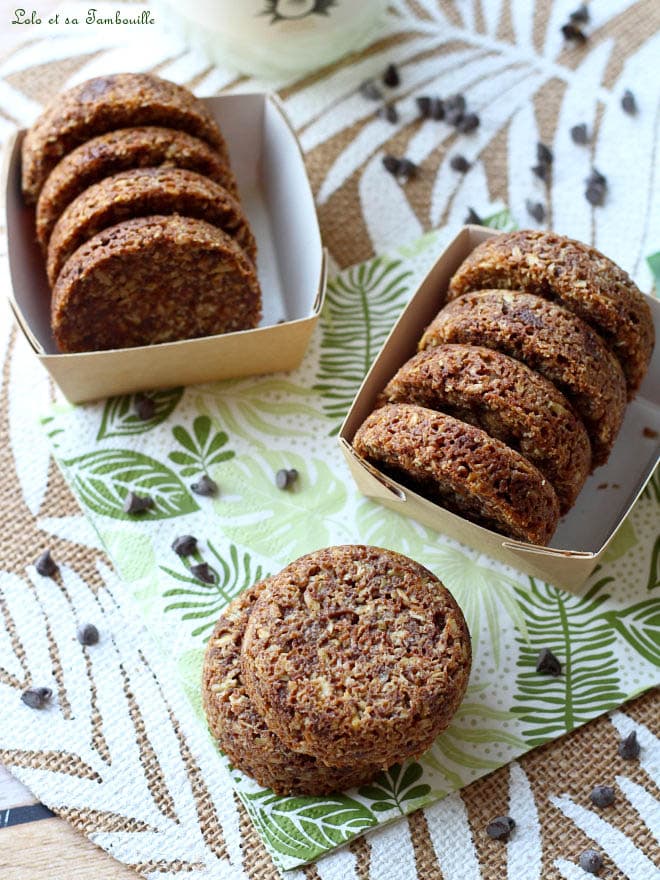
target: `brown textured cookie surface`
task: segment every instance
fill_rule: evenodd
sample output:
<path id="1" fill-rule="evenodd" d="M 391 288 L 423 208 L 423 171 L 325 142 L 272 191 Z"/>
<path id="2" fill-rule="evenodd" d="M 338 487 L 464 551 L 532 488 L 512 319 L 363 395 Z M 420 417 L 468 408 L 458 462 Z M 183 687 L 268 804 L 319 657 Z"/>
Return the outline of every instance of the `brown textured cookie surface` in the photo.
<path id="1" fill-rule="evenodd" d="M 491 290 L 469 293 L 451 301 L 441 310 L 423 335 L 420 345 L 421 349 L 444 343 L 463 343 L 493 348 L 519 360 L 554 383 L 574 407 L 586 427 L 592 446 L 592 459 L 594 466 L 603 464 L 607 459 L 623 419 L 626 402 L 625 380 L 619 363 L 592 329 L 569 311 L 534 295 L 504 290 Z"/>
<path id="2" fill-rule="evenodd" d="M 141 73 L 122 73 L 88 80 L 57 96 L 41 115 L 25 136 L 22 149 L 22 185 L 25 198 L 29 204 L 35 203 L 48 175 L 63 156 L 85 141 L 103 133 L 128 126 L 156 125 L 181 130 L 200 138 L 216 149 L 224 161 L 228 161 L 226 145 L 216 123 L 204 104 L 187 89 L 151 74 Z"/>
<path id="3" fill-rule="evenodd" d="M 256 244 L 250 228 L 238 202 L 224 188 L 198 173 L 184 169 L 167 167 L 151 168 L 127 170 L 105 179 L 85 190 L 67 207 L 55 226 L 48 245 L 47 274 L 52 286 L 66 261 L 77 248 L 102 230 L 128 219 L 152 215 L 164 215 L 173 213 L 204 220 L 222 229 L 235 239 L 252 262 L 256 262 Z"/>
<path id="4" fill-rule="evenodd" d="M 292 751 L 269 729 L 261 716 L 256 712 L 243 683 L 240 665 L 241 647 L 246 626 L 256 600 L 268 584 L 268 580 L 256 584 L 239 595 L 224 609 L 207 644 L 202 679 L 202 693 L 204 706 L 210 730 L 233 765 L 254 778 L 260 784 L 284 795 L 296 794 L 321 795 L 363 784 L 375 777 L 379 768 L 373 765 L 344 768 L 330 768 L 310 756 Z"/>
<path id="5" fill-rule="evenodd" d="M 261 316 L 261 297 L 254 267 L 234 240 L 221 230 L 204 221 L 173 215 L 149 217 L 126 221 L 103 231 L 81 246 L 66 263 L 53 290 L 51 320 L 55 339 L 61 351 L 80 351 L 130 347 L 246 329 L 256 326 Z"/>
<path id="6" fill-rule="evenodd" d="M 597 250 L 579 242 L 550 232 L 524 230 L 495 236 L 481 243 L 460 266 L 450 283 L 449 297 L 454 298 L 473 290 L 491 288 L 517 289 L 559 302 L 597 330 L 621 363 L 626 377 L 629 395 L 633 396 L 640 384 L 649 364 L 654 344 L 654 330 L 650 310 L 641 293 L 628 274 Z"/>
<path id="7" fill-rule="evenodd" d="M 478 346 L 444 344 L 418 353 L 400 368 L 383 392 L 382 402 L 412 403 L 440 411 L 483 429 L 486 433 L 518 451 L 536 466 L 555 488 L 563 514 L 571 507 L 589 473 L 591 464 L 591 448 L 585 428 L 573 412 L 566 399 L 552 383 L 520 362 L 496 351 Z"/>
<path id="8" fill-rule="evenodd" d="M 432 501 L 481 525 L 514 538 L 542 545 L 547 544 L 555 530 L 559 516 L 559 503 L 554 489 L 538 470 L 523 456 L 478 428 L 447 415 L 413 404 L 386 404 L 371 413 L 355 434 L 352 445 L 358 454 L 397 480 Z"/>
<path id="9" fill-rule="evenodd" d="M 332 767 L 372 761 L 384 768 L 425 751 L 450 720 L 465 693 L 471 662 L 470 639 L 462 614 L 451 595 L 431 572 L 406 557 L 380 548 L 352 545 L 326 548 L 300 558 L 270 580 L 269 588 L 256 602 L 245 633 L 242 654 L 242 668 L 245 685 L 260 715 L 289 747 L 312 754 Z"/>
<path id="10" fill-rule="evenodd" d="M 238 193 L 235 178 L 227 161 L 204 141 L 180 131 L 154 126 L 121 129 L 104 134 L 82 144 L 62 159 L 47 178 L 38 200 L 36 215 L 37 237 L 44 250 L 56 222 L 68 205 L 88 187 L 107 177 L 132 168 L 159 166 L 170 166 L 189 169 L 209 178 L 222 186 L 237 199 Z"/>

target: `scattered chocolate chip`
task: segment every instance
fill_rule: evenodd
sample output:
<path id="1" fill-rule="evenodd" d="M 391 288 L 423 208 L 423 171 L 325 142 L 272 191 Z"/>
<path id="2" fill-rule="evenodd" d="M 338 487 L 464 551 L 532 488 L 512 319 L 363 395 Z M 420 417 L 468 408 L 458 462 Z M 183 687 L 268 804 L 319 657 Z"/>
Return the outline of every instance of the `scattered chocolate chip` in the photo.
<path id="1" fill-rule="evenodd" d="M 480 124 L 480 118 L 476 113 L 472 112 L 466 114 L 457 125 L 458 130 L 462 133 L 469 133 L 477 129 Z"/>
<path id="2" fill-rule="evenodd" d="M 445 116 L 446 122 L 451 125 L 457 128 L 462 124 L 465 117 L 465 115 L 463 111 L 457 108 L 446 109 Z"/>
<path id="3" fill-rule="evenodd" d="M 554 159 L 553 153 L 548 146 L 541 142 L 537 142 L 536 150 L 538 163 L 542 164 L 551 165 Z"/>
<path id="4" fill-rule="evenodd" d="M 640 753 L 640 747 L 636 733 L 637 732 L 633 731 L 629 734 L 620 740 L 617 750 L 620 757 L 626 760 L 633 760 L 638 758 Z"/>
<path id="5" fill-rule="evenodd" d="M 429 96 L 419 96 L 415 99 L 418 109 L 419 113 L 422 118 L 430 118 L 431 116 L 432 105 L 433 99 Z"/>
<path id="6" fill-rule="evenodd" d="M 133 515 L 138 514 L 151 509 L 154 507 L 154 500 L 149 496 L 140 496 L 130 490 L 124 501 L 123 509 L 126 514 Z"/>
<path id="7" fill-rule="evenodd" d="M 418 171 L 418 166 L 411 160 L 403 157 L 400 161 L 398 176 L 406 180 L 417 175 Z"/>
<path id="8" fill-rule="evenodd" d="M 481 225 L 485 225 L 483 220 L 472 207 L 469 207 L 468 212 L 464 220 L 464 224 Z"/>
<path id="9" fill-rule="evenodd" d="M 471 168 L 471 164 L 462 154 L 458 154 L 453 156 L 450 160 L 450 167 L 454 170 L 461 173 L 465 173 Z"/>
<path id="10" fill-rule="evenodd" d="M 569 17 L 572 22 L 577 23 L 588 23 L 590 19 L 589 11 L 587 5 L 583 3 L 575 11 L 571 13 Z"/>
<path id="11" fill-rule="evenodd" d="M 171 546 L 176 554 L 182 557 L 192 555 L 197 549 L 197 539 L 191 535 L 183 535 L 175 538 Z"/>
<path id="12" fill-rule="evenodd" d="M 388 103 L 379 108 L 377 112 L 378 117 L 382 118 L 395 125 L 399 120 L 399 114 L 394 104 Z"/>
<path id="13" fill-rule="evenodd" d="M 461 93 L 457 93 L 446 99 L 445 104 L 447 111 L 456 111 L 464 112 L 466 108 L 466 99 Z"/>
<path id="14" fill-rule="evenodd" d="M 393 64 L 389 64 L 386 69 L 383 75 L 383 83 L 387 86 L 391 88 L 397 87 L 400 83 L 400 76 L 397 67 Z"/>
<path id="15" fill-rule="evenodd" d="M 607 180 L 605 176 L 596 169 L 592 168 L 590 175 L 586 183 L 593 182 L 607 186 Z"/>
<path id="16" fill-rule="evenodd" d="M 596 850 L 588 849 L 581 853 L 579 857 L 579 866 L 586 872 L 595 875 L 599 873 L 603 865 L 603 861 L 601 856 Z"/>
<path id="17" fill-rule="evenodd" d="M 654 439 L 658 437 L 658 432 L 650 427 L 644 427 L 642 433 L 645 438 Z"/>
<path id="18" fill-rule="evenodd" d="M 139 418 L 144 421 L 147 421 L 153 418 L 155 414 L 155 404 L 152 398 L 142 393 L 139 393 L 134 396 L 134 404 L 135 410 Z"/>
<path id="19" fill-rule="evenodd" d="M 597 489 L 600 490 L 608 488 L 608 484 L 609 485 L 607 482 L 603 482 L 603 483 L 598 484 Z"/>
<path id="20" fill-rule="evenodd" d="M 545 208 L 543 204 L 539 202 L 534 202 L 529 199 L 526 202 L 526 207 L 528 212 L 537 222 L 542 223 L 545 219 Z"/>
<path id="21" fill-rule="evenodd" d="M 636 100 L 632 92 L 629 89 L 625 90 L 621 99 L 621 104 L 623 111 L 630 115 L 636 115 L 638 111 Z"/>
<path id="22" fill-rule="evenodd" d="M 281 469 L 277 471 L 275 478 L 275 482 L 278 489 L 284 490 L 288 487 L 289 483 L 289 473 L 287 469 Z"/>
<path id="23" fill-rule="evenodd" d="M 39 574 L 45 577 L 52 577 L 58 572 L 58 566 L 52 558 L 49 550 L 46 550 L 38 557 L 35 563 L 35 568 Z"/>
<path id="24" fill-rule="evenodd" d="M 531 168 L 534 175 L 544 182 L 548 182 L 551 172 L 551 166 L 545 163 L 539 163 Z"/>
<path id="25" fill-rule="evenodd" d="M 89 623 L 80 626 L 77 631 L 77 638 L 81 645 L 90 646 L 97 644 L 100 638 L 98 629 L 94 624 Z"/>
<path id="26" fill-rule="evenodd" d="M 583 44 L 587 42 L 587 36 L 581 28 L 574 22 L 569 22 L 560 27 L 565 40 Z"/>
<path id="27" fill-rule="evenodd" d="M 196 494 L 202 496 L 211 497 L 217 495 L 218 491 L 218 486 L 216 482 L 207 475 L 205 474 L 196 482 L 191 484 L 191 490 Z"/>
<path id="28" fill-rule="evenodd" d="M 212 584 L 216 582 L 216 575 L 207 563 L 201 563 L 190 567 L 190 572 L 198 579 L 207 584 Z"/>
<path id="29" fill-rule="evenodd" d="M 607 181 L 604 175 L 603 175 L 594 168 L 586 181 L 587 187 L 584 195 L 589 203 L 595 206 L 600 206 L 604 203 L 607 191 Z"/>
<path id="30" fill-rule="evenodd" d="M 591 790 L 590 799 L 593 804 L 598 807 L 603 808 L 610 806 L 614 801 L 615 797 L 615 793 L 612 787 L 604 785 L 597 785 Z"/>
<path id="31" fill-rule="evenodd" d="M 616 483 L 612 483 L 612 488 L 615 489 L 621 489 L 620 484 Z"/>
<path id="32" fill-rule="evenodd" d="M 369 100 L 380 100 L 382 97 L 382 93 L 380 89 L 373 80 L 367 80 L 360 85 L 359 90 L 361 95 Z"/>
<path id="33" fill-rule="evenodd" d="M 562 672 L 562 667 L 560 662 L 558 659 L 549 648 L 545 648 L 540 651 L 537 660 L 536 667 L 536 671 L 541 674 L 550 675 L 557 678 Z"/>
<path id="34" fill-rule="evenodd" d="M 388 154 L 383 157 L 382 162 L 384 167 L 390 174 L 397 175 L 399 171 L 401 160 L 391 155 Z"/>
<path id="35" fill-rule="evenodd" d="M 292 469 L 288 469 L 289 485 L 291 485 L 298 480 L 299 474 L 295 468 L 290 468 Z"/>
<path id="36" fill-rule="evenodd" d="M 587 144 L 589 140 L 588 130 L 586 124 L 582 123 L 574 126 L 570 129 L 571 137 L 575 144 L 583 145 Z"/>
<path id="37" fill-rule="evenodd" d="M 440 98 L 435 97 L 431 103 L 430 114 L 432 119 L 439 121 L 444 119 L 446 110 L 444 101 Z"/>
<path id="38" fill-rule="evenodd" d="M 52 690 L 46 687 L 28 688 L 21 694 L 21 701 L 31 708 L 36 709 L 42 709 L 49 703 L 52 697 Z"/>
<path id="39" fill-rule="evenodd" d="M 500 816 L 491 821 L 486 828 L 487 835 L 493 839 L 505 841 L 509 840 L 511 833 L 515 827 L 516 823 L 510 816 Z"/>

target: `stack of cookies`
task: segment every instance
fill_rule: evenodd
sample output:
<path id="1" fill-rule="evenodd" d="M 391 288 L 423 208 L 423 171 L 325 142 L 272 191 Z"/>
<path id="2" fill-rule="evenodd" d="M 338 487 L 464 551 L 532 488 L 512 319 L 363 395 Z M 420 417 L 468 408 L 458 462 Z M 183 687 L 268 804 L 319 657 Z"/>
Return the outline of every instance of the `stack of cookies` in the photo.
<path id="1" fill-rule="evenodd" d="M 417 354 L 405 363 L 384 389 L 371 413 L 355 434 L 353 445 L 358 455 L 432 501 L 479 524 L 512 538 L 547 545 L 561 516 L 571 508 L 589 473 L 607 460 L 623 420 L 627 400 L 636 394 L 650 361 L 655 339 L 652 317 L 644 297 L 626 273 L 595 249 L 553 233 L 521 231 L 493 236 L 474 249 L 450 281 L 447 302 L 423 334 Z"/>
<path id="2" fill-rule="evenodd" d="M 471 665 L 470 638 L 462 613 L 450 593 L 431 572 L 403 555 L 379 548 L 360 545 L 328 547 L 299 558 L 277 574 L 247 589 L 227 606 L 208 642 L 203 673 L 203 699 L 210 730 L 233 765 L 279 794 L 320 795 L 366 783 L 381 770 L 426 751 L 450 721 L 465 693 Z"/>
<path id="3" fill-rule="evenodd" d="M 256 241 L 241 206 L 224 138 L 209 111 L 188 89 L 152 75 L 126 73 L 89 80 L 57 97 L 27 133 L 22 146 L 22 187 L 26 203 L 36 206 L 36 235 L 44 254 L 51 291 L 51 325 L 58 347 L 64 352 L 123 348 L 253 328 L 261 318 L 261 294 L 256 273 Z"/>

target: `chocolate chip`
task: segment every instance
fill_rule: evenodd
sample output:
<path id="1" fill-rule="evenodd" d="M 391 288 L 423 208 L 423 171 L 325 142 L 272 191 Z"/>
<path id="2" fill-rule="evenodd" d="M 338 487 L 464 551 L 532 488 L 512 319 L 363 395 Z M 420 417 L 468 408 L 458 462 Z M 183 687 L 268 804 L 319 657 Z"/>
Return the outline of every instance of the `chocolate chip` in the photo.
<path id="1" fill-rule="evenodd" d="M 218 484 L 207 475 L 205 474 L 196 482 L 191 484 L 191 490 L 196 494 L 202 496 L 211 497 L 217 495 L 218 491 Z"/>
<path id="2" fill-rule="evenodd" d="M 377 112 L 377 116 L 384 119 L 393 124 L 396 124 L 399 120 L 399 114 L 394 104 L 388 103 L 379 108 Z"/>
<path id="3" fill-rule="evenodd" d="M 601 856 L 597 851 L 590 849 L 583 851 L 579 857 L 579 866 L 586 872 L 595 875 L 599 873 L 603 865 L 603 861 Z"/>
<path id="4" fill-rule="evenodd" d="M 299 476 L 298 471 L 294 468 L 290 468 L 292 469 L 288 469 L 289 485 L 291 485 L 297 481 Z"/>
<path id="5" fill-rule="evenodd" d="M 557 678 L 562 672 L 562 667 L 560 662 L 558 659 L 549 648 L 544 648 L 539 653 L 536 665 L 536 671 L 541 674 L 550 675 Z"/>
<path id="6" fill-rule="evenodd" d="M 379 87 L 375 84 L 373 80 L 366 80 L 360 85 L 359 90 L 361 95 L 369 100 L 380 100 L 382 97 L 382 93 Z"/>
<path id="7" fill-rule="evenodd" d="M 97 644 L 100 638 L 98 629 L 94 624 L 89 623 L 80 626 L 77 631 L 77 638 L 81 645 L 90 646 Z"/>
<path id="8" fill-rule="evenodd" d="M 201 563 L 190 567 L 190 572 L 198 579 L 208 584 L 212 584 L 216 582 L 216 575 L 207 563 Z"/>
<path id="9" fill-rule="evenodd" d="M 589 183 L 596 183 L 605 186 L 607 185 L 607 180 L 605 176 L 596 169 L 592 168 L 590 175 L 586 182 Z"/>
<path id="10" fill-rule="evenodd" d="M 46 687 L 28 688 L 21 694 L 21 701 L 31 708 L 38 709 L 44 708 L 50 701 L 52 697 L 52 690 Z"/>
<path id="11" fill-rule="evenodd" d="M 398 172 L 398 176 L 406 180 L 417 175 L 418 171 L 418 166 L 413 162 L 406 158 L 400 160 Z"/>
<path id="12" fill-rule="evenodd" d="M 587 144 L 589 140 L 588 130 L 586 124 L 582 123 L 572 127 L 570 130 L 571 137 L 574 143 L 581 145 Z"/>
<path id="13" fill-rule="evenodd" d="M 468 212 L 464 220 L 464 224 L 481 225 L 485 225 L 483 220 L 472 207 L 469 207 Z"/>
<path id="14" fill-rule="evenodd" d="M 447 111 L 460 111 L 462 114 L 466 108 L 466 99 L 461 93 L 457 93 L 446 99 L 445 104 Z"/>
<path id="15" fill-rule="evenodd" d="M 544 182 L 548 182 L 551 172 L 551 168 L 548 164 L 544 163 L 539 163 L 531 168 L 534 175 Z"/>
<path id="16" fill-rule="evenodd" d="M 538 142 L 536 148 L 537 158 L 538 164 L 552 165 L 554 157 L 552 152 L 548 146 L 541 142 Z"/>
<path id="17" fill-rule="evenodd" d="M 123 509 L 126 514 L 135 515 L 151 509 L 154 507 L 154 500 L 149 496 L 141 496 L 131 491 L 129 491 L 124 501 Z"/>
<path id="18" fill-rule="evenodd" d="M 498 816 L 487 825 L 486 830 L 487 835 L 493 839 L 505 841 L 509 840 L 511 833 L 515 827 L 516 823 L 510 816 Z"/>
<path id="19" fill-rule="evenodd" d="M 585 197 L 589 203 L 595 206 L 603 206 L 607 192 L 607 186 L 606 181 L 598 179 L 593 176 L 587 180 L 587 187 L 585 191 Z"/>
<path id="20" fill-rule="evenodd" d="M 429 96 L 419 96 L 415 99 L 418 109 L 419 113 L 422 118 L 430 118 L 431 116 L 432 105 L 433 99 Z"/>
<path id="21" fill-rule="evenodd" d="M 134 398 L 134 404 L 135 410 L 139 418 L 144 421 L 147 421 L 153 418 L 155 414 L 155 404 L 153 399 L 142 393 L 137 393 Z"/>
<path id="22" fill-rule="evenodd" d="M 397 87 L 400 83 L 400 76 L 397 67 L 393 64 L 389 64 L 386 69 L 383 75 L 383 83 L 387 86 L 391 88 Z"/>
<path id="23" fill-rule="evenodd" d="M 464 112 L 457 108 L 453 108 L 449 109 L 446 109 L 445 116 L 446 122 L 451 125 L 457 128 L 461 125 L 465 117 Z"/>
<path id="24" fill-rule="evenodd" d="M 589 9 L 584 3 L 574 11 L 571 13 L 569 17 L 572 22 L 577 23 L 588 23 L 590 19 Z"/>
<path id="25" fill-rule="evenodd" d="M 53 560 L 49 550 L 46 550 L 38 557 L 35 563 L 35 568 L 39 574 L 45 577 L 53 577 L 59 570 L 57 565 L 54 560 Z"/>
<path id="26" fill-rule="evenodd" d="M 645 438 L 654 439 L 658 437 L 658 432 L 647 426 L 643 428 L 642 434 Z"/>
<path id="27" fill-rule="evenodd" d="M 624 91 L 621 101 L 622 110 L 630 115 L 636 115 L 638 111 L 636 100 L 632 92 L 629 89 Z"/>
<path id="28" fill-rule="evenodd" d="M 596 806 L 602 808 L 610 806 L 614 801 L 615 797 L 615 793 L 612 787 L 604 785 L 596 785 L 592 790 L 590 797 L 591 802 Z"/>
<path id="29" fill-rule="evenodd" d="M 401 160 L 391 155 L 388 154 L 383 157 L 382 162 L 384 167 L 390 174 L 397 175 L 399 171 Z"/>
<path id="30" fill-rule="evenodd" d="M 640 746 L 637 737 L 636 732 L 634 730 L 619 742 L 617 750 L 620 757 L 626 760 L 633 760 L 638 758 L 640 753 Z"/>
<path id="31" fill-rule="evenodd" d="M 587 37 L 583 30 L 574 23 L 572 22 L 568 22 L 562 26 L 561 30 L 564 37 L 567 41 L 571 41 L 582 44 L 586 43 Z"/>
<path id="32" fill-rule="evenodd" d="M 440 98 L 435 97 L 431 103 L 430 114 L 432 118 L 437 121 L 443 120 L 445 117 L 446 110 L 444 101 Z"/>
<path id="33" fill-rule="evenodd" d="M 197 550 L 197 539 L 191 535 L 183 535 L 175 538 L 171 546 L 175 553 L 180 556 L 183 557 L 191 555 Z"/>
<path id="34" fill-rule="evenodd" d="M 457 125 L 458 130 L 462 133 L 470 133 L 480 126 L 480 117 L 475 113 L 472 112 L 465 115 Z"/>
<path id="35" fill-rule="evenodd" d="M 450 160 L 450 167 L 454 170 L 461 173 L 465 173 L 471 168 L 471 164 L 464 156 L 460 154 L 455 154 Z"/>
<path id="36" fill-rule="evenodd" d="M 542 223 L 545 219 L 545 208 L 543 204 L 539 202 L 534 202 L 529 199 L 526 202 L 526 208 L 529 213 L 537 222 Z"/>

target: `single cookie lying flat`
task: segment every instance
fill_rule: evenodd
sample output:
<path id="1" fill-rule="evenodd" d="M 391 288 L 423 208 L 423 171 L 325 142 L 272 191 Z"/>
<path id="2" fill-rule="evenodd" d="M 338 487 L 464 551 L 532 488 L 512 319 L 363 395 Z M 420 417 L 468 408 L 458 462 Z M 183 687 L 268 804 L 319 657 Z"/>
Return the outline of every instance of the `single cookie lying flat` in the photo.
<path id="1" fill-rule="evenodd" d="M 168 166 L 183 168 L 202 174 L 222 186 L 234 197 L 239 198 L 235 178 L 227 160 L 205 142 L 184 132 L 155 126 L 119 129 L 99 136 L 82 144 L 62 159 L 48 176 L 38 199 L 36 214 L 37 239 L 45 250 L 56 222 L 69 204 L 87 188 L 114 174 L 134 168 Z"/>
<path id="2" fill-rule="evenodd" d="M 240 205 L 224 188 L 207 178 L 193 171 L 168 167 L 151 167 L 125 171 L 105 179 L 83 191 L 66 209 L 55 226 L 48 245 L 47 273 L 50 284 L 54 284 L 62 268 L 73 252 L 96 234 L 125 220 L 153 215 L 178 214 L 207 221 L 228 233 L 244 251 L 252 263 L 256 262 L 256 242 Z"/>
<path id="3" fill-rule="evenodd" d="M 205 105 L 188 90 L 174 83 L 146 73 L 122 73 L 88 80 L 57 96 L 26 134 L 22 148 L 22 188 L 27 204 L 35 203 L 48 176 L 63 156 L 82 143 L 100 134 L 129 126 L 156 125 L 184 131 L 207 142 L 219 153 L 223 161 L 229 161 L 225 142 L 215 121 Z"/>
<path id="4" fill-rule="evenodd" d="M 650 310 L 642 294 L 627 273 L 597 250 L 582 243 L 551 232 L 525 230 L 493 236 L 477 246 L 461 265 L 450 282 L 449 297 L 456 298 L 470 291 L 491 288 L 505 288 L 525 291 L 559 303 L 588 323 L 599 333 L 620 362 L 626 377 L 629 397 L 633 397 L 647 370 L 653 352 L 655 333 Z"/>
<path id="5" fill-rule="evenodd" d="M 430 500 L 485 527 L 514 538 L 542 545 L 547 544 L 555 530 L 559 519 L 559 503 L 554 489 L 537 468 L 517 452 L 478 428 L 447 415 L 413 404 L 386 404 L 371 413 L 356 432 L 352 443 L 356 452 L 381 470 Z"/>
<path id="6" fill-rule="evenodd" d="M 572 405 L 584 423 L 592 445 L 592 459 L 594 466 L 605 464 L 622 422 L 626 403 L 626 384 L 620 365 L 597 334 L 588 325 L 564 308 L 534 295 L 505 290 L 488 290 L 469 293 L 451 301 L 441 310 L 425 332 L 420 343 L 420 350 L 444 343 L 459 343 L 483 346 L 497 350 L 519 360 L 554 383 Z"/>
<path id="7" fill-rule="evenodd" d="M 347 768 L 331 768 L 310 756 L 292 751 L 269 729 L 261 716 L 256 712 L 243 683 L 240 665 L 241 650 L 245 629 L 256 601 L 268 584 L 267 580 L 250 587 L 238 596 L 224 609 L 207 644 L 202 679 L 202 697 L 210 730 L 233 765 L 252 777 L 260 784 L 282 795 L 322 795 L 367 783 L 379 770 L 374 764 Z"/>
<path id="8" fill-rule="evenodd" d="M 300 558 L 270 579 L 269 588 L 257 600 L 246 628 L 242 651 L 243 680 L 258 712 L 289 748 L 314 755 L 322 762 L 334 767 L 373 762 L 383 768 L 424 752 L 448 724 L 466 690 L 471 660 L 470 638 L 461 612 L 451 595 L 431 572 L 408 558 L 388 550 L 357 545 L 325 548 Z"/>
<path id="9" fill-rule="evenodd" d="M 420 352 L 403 365 L 383 391 L 382 402 L 418 404 L 447 414 L 476 426 L 519 452 L 540 470 L 555 488 L 563 514 L 572 506 L 589 473 L 591 464 L 591 448 L 585 428 L 575 415 L 566 399 L 549 381 L 520 362 L 496 351 L 478 346 L 444 344 Z"/>
<path id="10" fill-rule="evenodd" d="M 253 265 L 236 242 L 221 230 L 204 221 L 173 215 L 140 218 L 123 222 L 98 234 L 81 246 L 66 263 L 57 280 L 52 296 L 51 321 L 54 337 L 61 351 L 99 350 L 152 344 L 252 328 L 256 326 L 261 316 L 261 294 Z"/>

